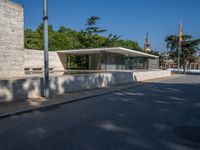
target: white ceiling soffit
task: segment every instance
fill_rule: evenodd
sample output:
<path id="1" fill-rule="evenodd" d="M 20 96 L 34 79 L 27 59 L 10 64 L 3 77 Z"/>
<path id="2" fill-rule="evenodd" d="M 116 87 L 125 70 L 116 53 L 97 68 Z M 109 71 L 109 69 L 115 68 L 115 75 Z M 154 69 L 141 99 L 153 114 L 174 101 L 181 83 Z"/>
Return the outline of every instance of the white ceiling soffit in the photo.
<path id="1" fill-rule="evenodd" d="M 147 57 L 158 58 L 158 56 L 153 55 L 141 52 L 134 50 L 124 48 L 120 47 L 116 47 L 118 48 L 102 48 L 88 49 L 84 49 L 72 50 L 68 50 L 56 51 L 59 53 L 63 53 L 73 55 L 84 55 L 93 54 L 97 54 L 101 52 L 107 52 L 121 54 L 125 55 L 127 57 L 135 57 L 133 56 Z"/>

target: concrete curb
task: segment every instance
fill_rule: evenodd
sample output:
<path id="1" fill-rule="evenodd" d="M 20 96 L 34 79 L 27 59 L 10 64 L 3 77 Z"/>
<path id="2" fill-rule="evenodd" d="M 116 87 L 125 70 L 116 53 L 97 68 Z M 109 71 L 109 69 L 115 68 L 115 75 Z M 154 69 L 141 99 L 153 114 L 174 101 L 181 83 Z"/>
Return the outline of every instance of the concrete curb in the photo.
<path id="1" fill-rule="evenodd" d="M 75 102 L 81 101 L 87 99 L 96 97 L 110 94 L 116 92 L 118 92 L 124 90 L 140 87 L 146 85 L 155 83 L 160 81 L 164 81 L 172 78 L 176 78 L 178 76 L 172 76 L 172 77 L 156 79 L 155 80 L 151 80 L 144 82 L 140 82 L 133 84 L 132 85 L 127 87 L 119 86 L 112 87 L 113 89 L 114 90 L 107 88 L 109 89 L 103 89 L 107 91 L 104 92 L 95 94 L 87 96 L 83 96 L 81 97 L 68 100 L 63 101 L 61 102 L 57 102 L 48 104 L 44 104 L 40 106 L 34 107 L 30 106 L 30 108 L 21 109 L 21 110 L 14 111 L 7 113 L 0 114 L 0 119 L 7 118 L 13 116 L 22 114 L 32 112 L 37 110 L 41 110 L 46 108 L 55 107 L 61 105 L 70 103 Z"/>

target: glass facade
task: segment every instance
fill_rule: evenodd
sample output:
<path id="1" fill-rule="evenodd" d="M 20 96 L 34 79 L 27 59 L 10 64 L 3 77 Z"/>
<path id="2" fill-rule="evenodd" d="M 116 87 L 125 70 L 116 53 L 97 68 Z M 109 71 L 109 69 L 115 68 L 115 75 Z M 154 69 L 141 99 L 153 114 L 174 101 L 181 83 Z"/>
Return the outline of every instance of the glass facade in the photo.
<path id="1" fill-rule="evenodd" d="M 127 70 L 142 69 L 148 69 L 148 58 L 144 57 L 127 57 L 125 61 L 126 62 L 125 65 L 126 63 L 126 68 Z"/>
<path id="2" fill-rule="evenodd" d="M 149 68 L 147 69 L 159 69 L 160 64 L 159 63 L 159 58 L 154 58 L 156 59 L 150 58 L 148 60 L 148 66 Z"/>
<path id="3" fill-rule="evenodd" d="M 76 56 L 71 56 L 71 62 L 68 68 L 73 69 L 79 69 L 98 70 L 129 70 L 148 69 L 159 69 L 159 58 L 141 57 L 126 57 L 125 55 L 121 54 L 112 53 L 106 52 L 100 52 L 102 53 L 88 55 Z"/>
<path id="4" fill-rule="evenodd" d="M 101 57 L 101 70 L 125 70 L 125 57 L 124 55 L 116 54 L 112 53 L 102 52 Z"/>
<path id="5" fill-rule="evenodd" d="M 146 69 L 159 69 L 159 58 L 140 57 L 126 57 L 123 55 L 112 53 L 103 52 L 101 55 L 101 70 L 129 70 Z"/>

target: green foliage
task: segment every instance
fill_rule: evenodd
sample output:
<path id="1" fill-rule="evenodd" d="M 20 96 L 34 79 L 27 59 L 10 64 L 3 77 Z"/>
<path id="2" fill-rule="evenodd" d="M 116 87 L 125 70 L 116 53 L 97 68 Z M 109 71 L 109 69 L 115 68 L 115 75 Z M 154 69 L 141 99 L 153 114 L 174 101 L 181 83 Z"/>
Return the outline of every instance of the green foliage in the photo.
<path id="1" fill-rule="evenodd" d="M 89 62 L 88 56 L 70 56 L 70 68 L 73 69 L 87 69 L 88 67 L 88 60 Z"/>
<path id="2" fill-rule="evenodd" d="M 100 33 L 106 32 L 106 29 L 101 29 L 101 28 L 96 26 L 97 21 L 100 20 L 100 17 L 95 16 L 91 16 L 91 17 L 87 19 L 87 23 L 86 24 L 87 28 L 85 29 L 88 34 L 92 35 Z"/>
<path id="3" fill-rule="evenodd" d="M 135 50 L 142 51 L 140 47 L 137 42 L 130 40 L 126 40 L 120 39 L 120 36 L 112 34 L 110 34 L 107 36 L 102 36 L 98 34 L 106 32 L 106 30 L 101 28 L 101 27 L 96 26 L 97 22 L 101 18 L 94 16 L 91 17 L 86 20 L 86 27 L 84 30 L 78 31 L 62 26 L 57 30 L 54 29 L 52 25 L 49 25 L 49 50 L 53 51 L 60 50 L 77 49 L 86 48 L 90 48 L 111 47 L 123 47 Z M 34 31 L 30 29 L 25 30 L 25 48 L 32 49 L 38 49 L 42 50 L 43 48 L 43 23 L 38 26 L 38 28 Z"/>
<path id="4" fill-rule="evenodd" d="M 75 38 L 67 36 L 67 35 L 57 32 L 54 33 L 49 35 L 49 50 L 60 50 L 71 49 L 78 48 L 80 44 Z"/>
<path id="5" fill-rule="evenodd" d="M 198 47 L 200 43 L 200 39 L 193 39 L 191 35 L 183 35 L 183 40 L 182 45 L 180 58 L 180 62 L 181 66 L 183 66 L 185 72 L 186 65 L 189 63 L 193 62 L 195 59 L 194 55 L 199 49 Z M 167 44 L 166 47 L 171 50 L 170 57 L 176 61 L 177 62 L 178 55 L 179 43 L 179 37 L 175 35 L 169 35 L 171 36 L 167 36 L 165 40 Z"/>
<path id="6" fill-rule="evenodd" d="M 115 47 L 122 47 L 135 50 L 142 51 L 142 50 L 138 44 L 138 43 L 131 40 L 116 40 L 115 43 L 114 41 L 112 46 Z"/>
<path id="7" fill-rule="evenodd" d="M 43 45 L 43 39 L 41 39 L 40 34 L 37 32 L 32 31 L 31 29 L 27 29 L 25 32 L 25 48 L 34 49 L 42 49 Z"/>

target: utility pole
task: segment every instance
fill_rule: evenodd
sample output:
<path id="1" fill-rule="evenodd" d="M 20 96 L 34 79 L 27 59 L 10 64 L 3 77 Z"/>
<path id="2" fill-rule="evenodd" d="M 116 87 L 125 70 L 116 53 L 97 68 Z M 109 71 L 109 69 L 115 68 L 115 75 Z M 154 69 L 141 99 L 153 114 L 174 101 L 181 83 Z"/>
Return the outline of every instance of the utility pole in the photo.
<path id="1" fill-rule="evenodd" d="M 180 55 L 181 47 L 179 45 L 178 52 L 178 74 L 180 74 Z"/>
<path id="2" fill-rule="evenodd" d="M 44 6 L 43 11 L 44 11 L 43 13 L 44 29 L 44 97 L 47 98 L 48 98 L 50 94 L 49 93 L 49 61 L 48 46 L 48 0 L 43 0 L 43 8 Z"/>
<path id="3" fill-rule="evenodd" d="M 178 74 L 180 74 L 180 58 L 182 46 L 183 37 L 181 36 L 183 36 L 182 29 L 182 25 L 181 20 L 180 18 L 179 31 L 179 42 L 178 55 Z"/>

